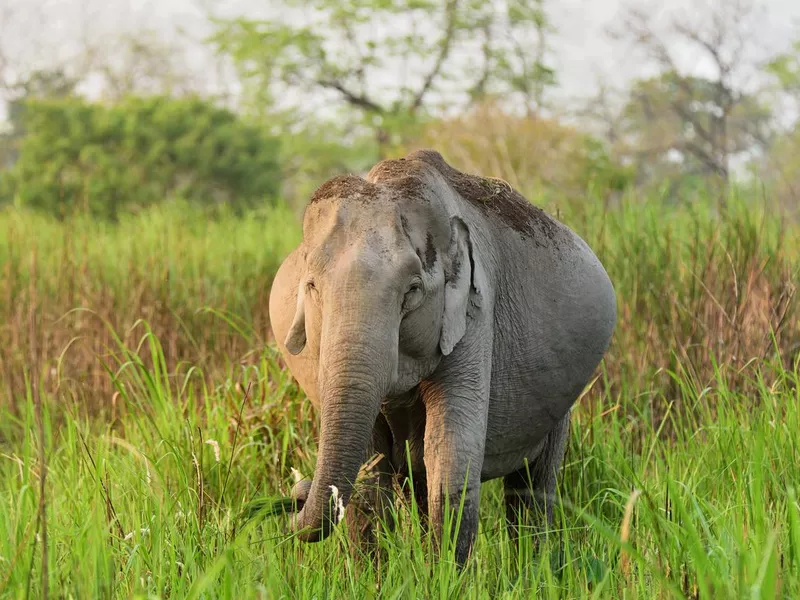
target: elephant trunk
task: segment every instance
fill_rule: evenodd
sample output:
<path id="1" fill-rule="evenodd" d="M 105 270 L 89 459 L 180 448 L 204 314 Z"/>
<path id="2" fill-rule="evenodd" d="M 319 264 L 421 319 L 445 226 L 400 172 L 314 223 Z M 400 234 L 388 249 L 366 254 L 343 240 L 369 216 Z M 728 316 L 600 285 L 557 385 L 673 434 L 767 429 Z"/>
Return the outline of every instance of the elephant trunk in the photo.
<path id="1" fill-rule="evenodd" d="M 367 460 L 372 438 L 372 432 L 383 399 L 395 374 L 397 359 L 397 328 L 392 328 L 378 306 L 371 313 L 362 306 L 355 312 L 352 307 L 331 307 L 329 314 L 324 314 L 320 354 L 319 378 L 321 405 L 321 424 L 318 457 L 312 482 L 302 509 L 294 516 L 293 529 L 301 540 L 315 542 L 326 538 L 341 519 L 354 487 L 361 465 Z M 374 318 L 365 318 L 368 313 Z"/>

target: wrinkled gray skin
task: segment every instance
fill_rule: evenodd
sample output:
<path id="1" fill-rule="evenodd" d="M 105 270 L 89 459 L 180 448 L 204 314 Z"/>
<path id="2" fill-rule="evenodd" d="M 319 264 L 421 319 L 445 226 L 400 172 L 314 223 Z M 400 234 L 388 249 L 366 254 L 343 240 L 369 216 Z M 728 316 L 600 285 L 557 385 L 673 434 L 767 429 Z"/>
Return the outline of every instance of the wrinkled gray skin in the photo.
<path id="1" fill-rule="evenodd" d="M 333 485 L 347 507 L 360 466 L 374 453 L 384 454 L 376 468 L 379 492 L 357 493 L 345 512 L 363 538 L 374 534 L 366 517 L 385 511 L 392 500 L 392 476 L 408 476 L 409 461 L 418 499 L 437 538 L 441 535 L 445 497 L 456 508 L 464 491 L 464 510 L 456 544 L 456 560 L 464 564 L 477 534 L 480 482 L 504 477 L 509 531 L 514 538 L 526 509 L 532 509 L 549 522 L 557 471 L 562 461 L 571 408 L 604 355 L 616 323 L 615 294 L 605 270 L 583 239 L 533 206 L 503 182 L 465 175 L 452 168 L 434 151 L 416 151 L 403 159 L 379 162 L 364 179 L 352 176 L 334 178 L 319 188 L 305 209 L 302 244 L 287 257 L 276 275 L 270 298 L 270 318 L 280 351 L 294 377 L 322 415 L 319 454 L 312 482 L 302 481 L 294 492 L 305 502 L 291 524 L 305 541 L 318 541 L 328 535 L 338 519 L 330 501 Z"/>

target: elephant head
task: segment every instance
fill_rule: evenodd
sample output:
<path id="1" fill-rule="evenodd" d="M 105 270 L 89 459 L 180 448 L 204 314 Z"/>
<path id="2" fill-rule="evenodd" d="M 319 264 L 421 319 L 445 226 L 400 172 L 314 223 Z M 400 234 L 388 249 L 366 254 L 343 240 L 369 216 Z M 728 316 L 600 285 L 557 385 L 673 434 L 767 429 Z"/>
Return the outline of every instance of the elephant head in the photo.
<path id="1" fill-rule="evenodd" d="M 477 293 L 474 274 L 476 265 L 470 230 L 458 209 L 453 191 L 438 173 L 420 161 L 379 162 L 366 177 L 344 176 L 329 180 L 314 193 L 304 213 L 301 270 L 295 315 L 284 344 L 289 353 L 309 352 L 318 358 L 318 396 L 322 413 L 318 459 L 312 483 L 304 492 L 304 506 L 293 518 L 293 529 L 306 541 L 318 541 L 329 534 L 350 497 L 361 465 L 366 459 L 373 428 L 383 400 L 407 392 L 434 371 L 443 357 L 451 353 L 466 331 L 468 305 Z M 341 503 L 335 508 L 330 499 L 335 490 Z"/>

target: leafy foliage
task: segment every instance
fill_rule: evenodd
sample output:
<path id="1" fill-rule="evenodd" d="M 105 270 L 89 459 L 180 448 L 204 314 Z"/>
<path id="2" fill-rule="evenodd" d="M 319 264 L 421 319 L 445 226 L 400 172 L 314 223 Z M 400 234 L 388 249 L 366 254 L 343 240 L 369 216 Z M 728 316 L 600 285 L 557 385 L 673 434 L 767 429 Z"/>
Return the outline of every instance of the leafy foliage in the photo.
<path id="1" fill-rule="evenodd" d="M 177 196 L 202 204 L 226 203 L 236 207 L 255 204 L 275 195 L 279 188 L 278 142 L 257 127 L 245 123 L 232 113 L 198 98 L 176 99 L 155 96 L 148 98 L 131 97 L 113 105 L 92 104 L 79 99 L 38 99 L 24 103 L 23 124 L 29 133 L 21 141 L 19 159 L 3 180 L 4 195 L 24 205 L 59 214 L 83 208 L 96 215 L 115 218 L 120 210 L 140 208 Z"/>

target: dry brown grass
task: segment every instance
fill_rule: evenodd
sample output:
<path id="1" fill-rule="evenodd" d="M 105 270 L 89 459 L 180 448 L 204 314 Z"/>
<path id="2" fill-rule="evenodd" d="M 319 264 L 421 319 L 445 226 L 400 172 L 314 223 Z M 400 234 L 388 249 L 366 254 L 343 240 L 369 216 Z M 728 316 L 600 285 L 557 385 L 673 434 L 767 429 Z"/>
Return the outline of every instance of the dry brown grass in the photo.
<path id="1" fill-rule="evenodd" d="M 0 238 L 8 242 L 7 251 L 0 258 L 0 402 L 20 403 L 30 386 L 43 385 L 48 392 L 74 393 L 89 407 L 110 407 L 115 390 L 103 363 L 117 369 L 121 345 L 138 349 L 150 329 L 160 343 L 170 371 L 185 373 L 190 364 L 201 369 L 208 383 L 220 380 L 236 362 L 257 360 L 269 336 L 267 302 L 271 282 L 280 260 L 296 238 L 295 224 L 281 215 L 270 220 L 226 218 L 214 224 L 174 214 L 153 213 L 112 228 L 90 222 L 56 223 L 33 215 L 10 213 L 0 216 Z M 151 359 L 146 347 L 139 353 L 147 364 Z M 259 240 L 259 234 L 272 235 L 272 239 Z"/>

